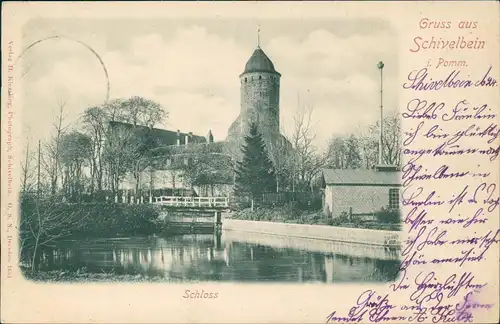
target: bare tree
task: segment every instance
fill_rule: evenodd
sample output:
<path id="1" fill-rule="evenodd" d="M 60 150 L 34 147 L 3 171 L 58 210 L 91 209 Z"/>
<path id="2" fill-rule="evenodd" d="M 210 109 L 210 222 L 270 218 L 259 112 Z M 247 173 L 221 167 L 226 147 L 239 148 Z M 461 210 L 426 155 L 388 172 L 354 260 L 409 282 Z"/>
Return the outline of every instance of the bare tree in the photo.
<path id="1" fill-rule="evenodd" d="M 327 150 L 327 157 L 326 166 L 330 168 L 339 169 L 355 169 L 360 167 L 362 162 L 360 151 L 359 139 L 352 134 L 348 136 L 333 136 L 330 140 Z"/>
<path id="2" fill-rule="evenodd" d="M 60 142 L 62 137 L 65 133 L 68 126 L 64 124 L 65 117 L 64 114 L 64 109 L 67 102 L 61 99 L 58 104 L 59 108 L 59 113 L 52 125 L 54 130 L 49 141 L 44 144 L 44 154 L 42 155 L 41 164 L 43 167 L 45 172 L 48 176 L 50 183 L 50 190 L 52 195 L 56 194 L 57 190 L 60 171 L 59 165 L 60 161 Z"/>
<path id="3" fill-rule="evenodd" d="M 64 186 L 66 194 L 72 196 L 77 199 L 80 199 L 83 189 L 83 167 L 87 165 L 88 167 L 90 159 L 92 147 L 91 140 L 88 136 L 82 133 L 75 131 L 65 135 L 61 138 L 60 149 L 60 159 L 64 169 Z"/>
<path id="4" fill-rule="evenodd" d="M 36 270 L 40 255 L 41 249 L 56 240 L 69 236 L 84 225 L 88 216 L 92 211 L 83 212 L 83 209 L 77 209 L 59 204 L 55 203 L 55 199 L 42 200 L 38 199 L 26 199 L 22 201 L 21 212 L 20 233 L 21 245 L 20 243 L 21 253 L 31 253 L 29 257 L 32 271 Z"/>
<path id="5" fill-rule="evenodd" d="M 333 136 L 330 140 L 327 152 L 328 159 L 326 166 L 332 168 L 346 169 L 347 168 L 357 168 L 361 167 L 370 169 L 379 163 L 378 158 L 380 121 L 373 123 L 375 124 L 359 126 L 355 134 L 341 135 Z M 384 139 L 383 146 L 382 163 L 392 165 L 399 165 L 401 157 L 401 135 L 400 118 L 396 111 L 384 118 Z"/>
<path id="6" fill-rule="evenodd" d="M 224 185 L 234 183 L 233 171 L 234 161 L 233 157 L 224 150 L 226 148 L 216 143 L 211 144 L 197 143 L 183 148 L 180 152 L 174 146 L 169 156 L 171 162 L 169 168 L 172 178 L 173 182 L 177 176 L 181 177 L 185 183 L 193 189 L 196 186 L 214 196 L 215 188 L 219 185 Z"/>
<path id="7" fill-rule="evenodd" d="M 166 119 L 168 115 L 159 103 L 140 97 L 132 97 L 128 99 L 117 99 L 108 104 L 103 107 L 107 119 L 106 136 L 102 157 L 106 162 L 108 174 L 113 192 L 116 192 L 121 181 L 127 173 L 131 173 L 136 180 L 136 184 L 135 188 L 137 193 L 140 186 L 140 175 L 150 164 L 149 156 L 151 152 L 157 145 L 152 128 Z"/>
<path id="8" fill-rule="evenodd" d="M 393 165 L 400 165 L 401 159 L 401 119 L 398 112 L 394 112 L 384 119 L 383 148 L 383 159 L 386 164 Z"/>
<path id="9" fill-rule="evenodd" d="M 287 145 L 288 141 L 284 136 L 281 141 L 277 141 L 269 143 L 269 153 L 271 161 L 273 162 L 276 179 L 277 186 L 276 187 L 277 192 L 281 190 L 286 190 L 286 189 L 290 182 L 290 171 L 293 164 L 292 162 L 293 156 L 291 148 Z"/>
<path id="10" fill-rule="evenodd" d="M 384 118 L 384 126 L 382 163 L 392 165 L 400 165 L 401 159 L 401 119 L 398 112 L 393 112 Z M 369 126 L 359 128 L 358 136 L 358 141 L 363 162 L 363 165 L 367 168 L 371 168 L 378 163 L 379 137 L 380 122 L 379 121 Z"/>
<path id="11" fill-rule="evenodd" d="M 152 128 L 153 127 L 167 118 L 168 116 L 167 112 L 162 108 L 160 104 L 154 101 L 143 98 L 141 97 L 135 96 L 121 102 L 121 106 L 125 113 L 125 121 L 135 126 L 140 125 Z"/>
<path id="12" fill-rule="evenodd" d="M 313 180 L 321 170 L 326 160 L 326 156 L 319 153 L 314 143 L 316 135 L 313 129 L 314 127 L 312 120 L 313 112 L 313 106 L 300 106 L 300 103 L 298 109 L 293 119 L 293 124 L 291 134 L 289 137 L 293 149 L 291 161 L 292 161 L 292 169 L 293 191 L 296 191 L 296 179 L 300 180 L 300 184 L 312 190 L 312 182 Z"/>
<path id="13" fill-rule="evenodd" d="M 83 117 L 84 127 L 85 132 L 90 137 L 92 146 L 91 153 L 90 175 L 91 177 L 90 191 L 93 192 L 96 185 L 99 192 L 103 189 L 103 178 L 104 170 L 103 151 L 107 120 L 108 120 L 105 109 L 101 107 L 90 107 L 85 110 Z"/>
<path id="14" fill-rule="evenodd" d="M 365 169 L 370 169 L 378 163 L 378 138 L 373 136 L 377 133 L 374 131 L 375 125 L 371 125 L 367 126 L 358 127 L 357 135 L 360 155 L 361 155 L 362 165 Z"/>
<path id="15" fill-rule="evenodd" d="M 129 164 L 129 155 L 127 151 L 129 148 L 128 144 L 131 139 L 132 133 L 127 129 L 123 127 L 116 127 L 112 126 L 108 132 L 106 137 L 105 150 L 103 154 L 103 157 L 107 166 L 107 171 L 110 181 L 111 188 L 114 194 L 119 188 L 119 184 L 126 174 L 128 170 L 127 168 Z"/>
<path id="16" fill-rule="evenodd" d="M 135 194 L 137 195 L 140 189 L 141 173 L 145 170 L 152 164 L 153 158 L 153 150 L 159 146 L 158 139 L 154 135 L 149 128 L 143 128 L 141 132 L 136 132 L 133 136 L 128 143 L 129 153 L 129 158 L 132 162 L 132 175 L 136 181 L 135 188 Z"/>
<path id="17" fill-rule="evenodd" d="M 34 188 L 35 184 L 35 172 L 34 168 L 35 158 L 34 153 L 30 151 L 29 143 L 29 139 L 27 137 L 26 141 L 26 145 L 23 159 L 21 162 L 21 192 L 23 197 L 27 192 L 30 192 Z"/>

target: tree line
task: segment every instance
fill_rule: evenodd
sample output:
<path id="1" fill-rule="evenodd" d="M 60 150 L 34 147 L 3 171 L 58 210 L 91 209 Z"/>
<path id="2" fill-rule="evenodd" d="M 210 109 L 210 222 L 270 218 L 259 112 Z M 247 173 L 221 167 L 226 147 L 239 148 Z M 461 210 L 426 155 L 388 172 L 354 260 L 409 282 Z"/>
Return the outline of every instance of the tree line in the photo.
<path id="1" fill-rule="evenodd" d="M 126 99 L 117 99 L 101 105 L 87 108 L 74 126 L 67 123 L 65 102 L 58 102 L 59 113 L 54 120 L 49 138 L 35 147 L 27 141 L 21 168 L 21 194 L 36 193 L 46 195 L 60 195 L 77 201 L 84 194 L 92 195 L 107 191 L 116 196 L 125 177 L 130 175 L 135 181 L 135 192 L 140 189 L 141 178 L 146 170 L 165 169 L 172 171 L 172 181 L 181 176 L 182 181 L 192 186 L 208 186 L 213 194 L 214 186 L 221 184 L 235 184 L 236 190 L 242 192 L 241 183 L 246 171 L 248 179 L 261 176 L 262 168 L 273 179 L 260 188 L 269 191 L 291 191 L 296 192 L 313 191 L 315 182 L 322 168 L 348 169 L 371 168 L 378 162 L 378 140 L 379 122 L 353 130 L 352 134 L 332 136 L 325 151 L 321 151 L 315 144 L 316 135 L 312 108 L 300 107 L 289 123 L 290 129 L 283 132 L 286 145 L 281 142 L 263 144 L 261 136 L 256 129 L 251 128 L 250 136 L 243 147 L 243 161 L 237 161 L 215 143 L 211 145 L 197 144 L 182 148 L 162 146 L 152 129 L 167 120 L 168 112 L 157 102 L 140 97 L 133 97 Z M 400 163 L 401 132 L 399 115 L 393 113 L 384 119 L 384 138 L 383 163 L 396 165 Z M 167 157 L 176 162 L 166 166 Z M 251 163 L 257 169 L 250 171 Z"/>
<path id="2" fill-rule="evenodd" d="M 78 197 L 85 193 L 92 194 L 106 189 L 116 193 L 123 178 L 129 173 L 136 177 L 147 165 L 148 158 L 158 141 L 146 131 L 138 137 L 136 126 L 144 126 L 140 129 L 151 129 L 167 119 L 168 114 L 162 106 L 154 101 L 138 97 L 133 97 L 126 99 L 117 99 L 99 106 L 87 107 L 74 126 L 67 123 L 65 102 L 59 102 L 59 112 L 53 123 L 49 138 L 39 142 L 38 148 L 31 148 L 28 140 L 25 149 L 24 159 L 21 164 L 21 194 L 34 193 L 48 195 L 61 194 L 66 197 Z M 113 122 L 128 123 L 131 127 L 113 129 Z"/>
<path id="3" fill-rule="evenodd" d="M 326 153 L 325 168 L 344 169 L 371 168 L 378 163 L 379 140 L 380 122 L 378 121 L 374 124 L 359 128 L 350 135 L 334 136 L 330 139 Z M 383 138 L 382 163 L 384 164 L 400 166 L 401 160 L 401 119 L 397 113 L 393 112 L 383 119 Z"/>
<path id="4" fill-rule="evenodd" d="M 283 146 L 270 144 L 268 149 L 270 157 L 274 164 L 273 174 L 276 180 L 277 191 L 313 191 L 320 172 L 323 168 L 340 169 L 354 169 L 363 168 L 370 169 L 379 163 L 378 159 L 380 122 L 378 121 L 372 124 L 359 127 L 353 130 L 351 134 L 332 135 L 328 142 L 326 149 L 322 151 L 315 144 L 316 134 L 312 116 L 314 111 L 312 107 L 298 109 L 292 120 L 291 128 L 288 132 L 283 131 L 287 140 L 291 143 L 292 150 L 288 150 Z M 398 112 L 392 112 L 383 119 L 383 137 L 382 164 L 401 166 L 401 120 Z"/>

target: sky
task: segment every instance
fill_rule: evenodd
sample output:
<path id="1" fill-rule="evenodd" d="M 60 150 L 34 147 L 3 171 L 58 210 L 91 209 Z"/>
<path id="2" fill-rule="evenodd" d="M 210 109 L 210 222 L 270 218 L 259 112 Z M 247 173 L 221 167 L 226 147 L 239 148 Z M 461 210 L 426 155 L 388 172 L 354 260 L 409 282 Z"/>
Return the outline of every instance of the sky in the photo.
<path id="1" fill-rule="evenodd" d="M 210 19 L 141 19 L 133 20 L 35 19 L 28 22 L 23 29 L 24 48 L 36 41 L 55 35 L 67 36 L 89 45 L 102 59 L 109 75 L 110 99 L 140 96 L 157 101 L 169 114 L 168 120 L 158 127 L 204 135 L 211 129 L 216 141 L 225 139 L 229 127 L 240 111 L 240 86 L 239 77 L 257 44 L 257 31 L 260 27 L 260 45 L 281 75 L 280 113 L 283 131 L 288 134 L 299 105 L 312 107 L 315 141 L 317 147 L 324 147 L 331 136 L 351 133 L 362 127 L 375 122 L 379 116 L 380 94 L 380 71 L 376 68 L 379 61 L 384 61 L 384 110 L 397 110 L 397 35 L 388 22 L 382 19 L 333 19 L 327 20 L 309 19 L 293 20 L 225 19 L 215 17 Z M 76 41 L 65 38 L 45 40 L 30 48 L 21 56 L 23 99 L 23 117 L 25 133 L 34 139 L 47 138 L 58 114 L 60 102 L 65 102 L 65 121 L 72 127 L 78 127 L 79 117 L 86 108 L 104 103 L 106 99 L 106 77 L 100 62 L 90 50 Z"/>

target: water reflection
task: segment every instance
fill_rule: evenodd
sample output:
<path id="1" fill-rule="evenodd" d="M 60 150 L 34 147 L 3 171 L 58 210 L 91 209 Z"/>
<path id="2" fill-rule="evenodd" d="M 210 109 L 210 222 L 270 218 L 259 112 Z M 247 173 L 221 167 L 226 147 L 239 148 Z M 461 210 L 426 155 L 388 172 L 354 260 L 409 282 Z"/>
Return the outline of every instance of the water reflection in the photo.
<path id="1" fill-rule="evenodd" d="M 257 281 L 314 282 L 393 281 L 400 261 L 394 258 L 380 258 L 365 256 L 354 256 L 347 253 L 340 253 L 338 248 L 316 248 L 317 244 L 307 243 L 297 246 L 298 239 L 293 247 L 287 246 L 285 238 L 273 237 L 262 238 L 260 243 L 256 242 L 256 235 L 252 236 L 254 240 L 246 240 L 243 232 L 235 238 L 233 233 L 222 237 L 210 235 L 185 235 L 166 237 L 138 237 L 118 239 L 100 239 L 85 241 L 65 241 L 45 250 L 41 262 L 41 269 L 50 270 L 74 270 L 85 268 L 87 272 L 112 272 L 118 274 L 157 276 L 168 279 L 204 281 L 235 281 L 246 282 Z"/>

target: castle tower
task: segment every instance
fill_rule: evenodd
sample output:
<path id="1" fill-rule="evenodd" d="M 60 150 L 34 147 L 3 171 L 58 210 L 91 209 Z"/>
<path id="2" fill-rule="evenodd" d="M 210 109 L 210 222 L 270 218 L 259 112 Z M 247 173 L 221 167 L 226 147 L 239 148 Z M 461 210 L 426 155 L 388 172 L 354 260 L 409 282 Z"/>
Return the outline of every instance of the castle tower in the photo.
<path id="1" fill-rule="evenodd" d="M 279 134 L 280 127 L 279 123 L 280 117 L 279 105 L 280 91 L 280 80 L 281 74 L 276 71 L 272 62 L 260 47 L 258 46 L 246 64 L 244 72 L 240 76 L 241 91 L 240 130 L 241 134 L 246 133 L 247 128 L 252 122 L 256 122 L 260 131 L 265 138 L 269 139 L 274 138 Z"/>

